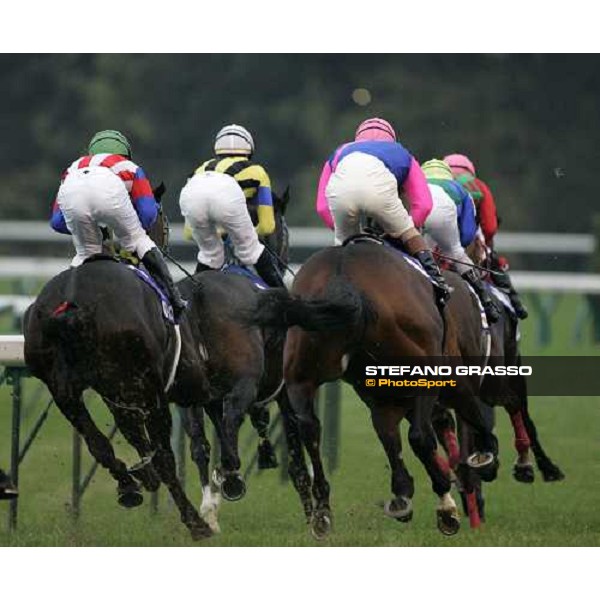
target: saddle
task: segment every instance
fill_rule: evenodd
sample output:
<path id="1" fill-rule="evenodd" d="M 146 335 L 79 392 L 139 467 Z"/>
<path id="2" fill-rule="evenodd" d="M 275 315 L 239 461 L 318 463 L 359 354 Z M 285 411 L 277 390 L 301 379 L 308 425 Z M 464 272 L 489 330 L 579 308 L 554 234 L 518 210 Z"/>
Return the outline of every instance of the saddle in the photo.
<path id="1" fill-rule="evenodd" d="M 271 289 L 263 280 L 262 278 L 245 266 L 235 263 L 227 263 L 221 268 L 221 272 L 226 273 L 243 276 L 247 278 L 258 290 L 266 290 Z"/>
<path id="2" fill-rule="evenodd" d="M 425 277 L 431 283 L 435 286 L 435 281 L 431 278 L 417 259 L 411 256 L 405 251 L 403 246 L 399 240 L 391 239 L 374 232 L 366 231 L 361 233 L 351 236 L 343 241 L 342 247 L 364 243 L 368 243 L 383 246 L 389 248 L 397 253 L 412 267 Z"/>
<path id="3" fill-rule="evenodd" d="M 151 288 L 157 296 L 161 304 L 163 316 L 170 323 L 175 325 L 173 309 L 169 299 L 162 287 L 149 275 L 147 271 L 142 269 L 128 257 L 121 256 L 104 253 L 99 253 L 91 256 L 84 260 L 83 264 L 101 261 L 112 261 L 121 264 L 126 268 L 130 269 L 134 274 Z"/>

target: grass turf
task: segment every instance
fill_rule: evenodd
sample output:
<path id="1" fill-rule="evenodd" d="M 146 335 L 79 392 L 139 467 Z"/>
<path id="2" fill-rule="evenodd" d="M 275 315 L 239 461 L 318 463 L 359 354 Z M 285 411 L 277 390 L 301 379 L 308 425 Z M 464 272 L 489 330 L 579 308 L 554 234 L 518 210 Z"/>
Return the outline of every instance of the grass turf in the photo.
<path id="1" fill-rule="evenodd" d="M 597 398 L 540 397 L 531 399 L 531 409 L 544 447 L 566 474 L 565 482 L 544 484 L 538 474 L 534 485 L 519 484 L 510 477 L 514 454 L 509 419 L 502 410 L 498 412 L 501 468 L 498 480 L 486 487 L 487 523 L 479 530 L 471 532 L 465 519 L 459 535 L 446 539 L 435 528 L 435 498 L 423 469 L 405 443 L 407 464 L 416 481 L 415 516 L 410 524 L 401 524 L 384 516 L 378 503 L 390 496 L 389 468 L 365 408 L 347 386 L 343 394 L 339 468 L 330 476 L 335 529 L 326 542 L 316 542 L 310 537 L 293 486 L 281 483 L 279 473 L 271 471 L 252 476 L 248 482 L 248 495 L 239 503 L 221 505 L 220 522 L 223 533 L 200 545 L 264 546 L 279 545 L 371 545 L 444 546 L 472 545 L 567 546 L 597 545 L 600 538 L 600 516 L 594 506 L 600 494 L 600 437 L 597 430 L 600 419 L 600 404 Z M 79 522 L 73 523 L 69 506 L 71 478 L 71 430 L 54 406 L 44 427 L 21 467 L 19 529 L 11 535 L 0 525 L 0 545 L 180 546 L 193 544 L 163 488 L 157 514 L 151 515 L 148 494 L 144 505 L 134 510 L 123 509 L 116 503 L 115 484 L 106 471 L 99 469 L 84 499 Z M 541 352 L 533 347 L 533 320 L 523 323 L 524 351 L 529 354 L 598 354 L 598 348 L 590 344 L 575 346 L 569 344 L 575 297 L 566 297 L 560 304 L 554 320 L 555 338 L 553 345 Z M 10 405 L 8 388 L 0 388 L 0 455 L 5 467 L 9 454 Z M 188 491 L 194 503 L 201 501 L 195 468 L 187 461 Z M 91 396 L 89 402 L 100 427 L 107 429 L 112 422 L 105 409 Z M 117 454 L 130 464 L 135 460 L 134 452 L 118 436 L 115 443 Z M 25 430 L 40 407 L 24 406 Z M 0 522 L 8 513 L 7 502 L 0 505 Z M 27 381 L 26 388 L 34 388 L 37 382 Z M 244 426 L 245 436 L 251 435 L 247 422 Z"/>

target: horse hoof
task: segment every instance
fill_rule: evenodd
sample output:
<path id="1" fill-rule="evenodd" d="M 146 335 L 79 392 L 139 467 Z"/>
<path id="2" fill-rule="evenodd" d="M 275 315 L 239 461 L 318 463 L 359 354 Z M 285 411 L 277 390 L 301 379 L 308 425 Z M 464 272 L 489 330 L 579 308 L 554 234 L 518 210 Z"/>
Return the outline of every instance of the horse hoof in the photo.
<path id="1" fill-rule="evenodd" d="M 400 522 L 405 523 L 410 522 L 413 517 L 413 508 L 411 499 L 406 497 L 397 497 L 384 503 L 384 513 L 388 516 L 393 518 Z"/>
<path id="2" fill-rule="evenodd" d="M 246 493 L 246 485 L 242 476 L 236 472 L 232 474 L 226 474 L 221 484 L 221 495 L 228 501 L 237 501 L 244 497 Z"/>
<path id="3" fill-rule="evenodd" d="M 271 443 L 267 440 L 258 446 L 258 469 L 260 470 L 275 469 L 279 466 L 277 458 L 273 447 Z"/>
<path id="4" fill-rule="evenodd" d="M 8 487 L 1 489 L 0 490 L 0 500 L 12 500 L 17 498 L 19 494 L 18 495 L 18 490 L 14 487 L 10 486 L 12 487 Z"/>
<path id="5" fill-rule="evenodd" d="M 437 510 L 437 526 L 439 530 L 443 535 L 452 536 L 459 532 L 460 526 L 460 521 L 456 510 L 451 511 Z"/>
<path id="6" fill-rule="evenodd" d="M 513 478 L 517 481 L 523 483 L 530 484 L 534 482 L 535 476 L 534 470 L 532 464 L 523 464 L 515 463 L 513 467 Z"/>
<path id="7" fill-rule="evenodd" d="M 565 479 L 565 475 L 559 468 L 554 465 L 550 468 L 545 468 L 541 470 L 543 479 L 546 482 L 554 482 L 561 481 Z"/>
<path id="8" fill-rule="evenodd" d="M 319 510 L 314 513 L 311 522 L 311 533 L 316 540 L 321 541 L 327 537 L 331 531 L 332 523 L 331 515 L 329 510 Z"/>
<path id="9" fill-rule="evenodd" d="M 213 531 L 207 523 L 202 523 L 197 525 L 191 526 L 189 528 L 191 536 L 194 541 L 198 541 L 212 537 L 214 535 Z"/>
<path id="10" fill-rule="evenodd" d="M 119 489 L 118 494 L 118 501 L 120 505 L 126 508 L 134 508 L 140 506 L 143 502 L 143 496 L 135 484 Z"/>
<path id="11" fill-rule="evenodd" d="M 490 482 L 496 479 L 499 466 L 498 458 L 493 454 L 489 452 L 482 453 L 477 452 L 468 457 L 467 464 L 470 468 L 474 469 L 482 480 L 486 482 Z"/>

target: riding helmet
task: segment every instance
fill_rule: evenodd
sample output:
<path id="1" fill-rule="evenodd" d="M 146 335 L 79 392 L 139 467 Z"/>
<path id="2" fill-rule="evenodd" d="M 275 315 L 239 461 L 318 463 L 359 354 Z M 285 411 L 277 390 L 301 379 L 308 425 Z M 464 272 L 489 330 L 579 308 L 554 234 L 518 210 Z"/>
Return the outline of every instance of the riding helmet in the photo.
<path id="1" fill-rule="evenodd" d="M 255 147 L 252 136 L 248 130 L 241 126 L 236 124 L 231 124 L 222 128 L 217 134 L 215 138 L 214 149 L 216 155 L 246 155 L 250 156 L 254 153 Z"/>
<path id="2" fill-rule="evenodd" d="M 455 175 L 463 173 L 469 173 L 474 176 L 476 175 L 475 167 L 471 160 L 467 156 L 460 154 L 452 154 L 445 156 L 443 160 L 447 163 L 452 170 Z"/>
<path id="3" fill-rule="evenodd" d="M 88 145 L 88 153 L 91 155 L 106 153 L 120 155 L 131 159 L 131 146 L 126 136 L 120 132 L 115 130 L 106 130 L 95 133 Z"/>
<path id="4" fill-rule="evenodd" d="M 388 121 L 377 117 L 368 119 L 362 122 L 358 127 L 355 134 L 355 141 L 359 142 L 364 141 L 383 141 L 396 142 L 396 134 L 394 129 Z"/>

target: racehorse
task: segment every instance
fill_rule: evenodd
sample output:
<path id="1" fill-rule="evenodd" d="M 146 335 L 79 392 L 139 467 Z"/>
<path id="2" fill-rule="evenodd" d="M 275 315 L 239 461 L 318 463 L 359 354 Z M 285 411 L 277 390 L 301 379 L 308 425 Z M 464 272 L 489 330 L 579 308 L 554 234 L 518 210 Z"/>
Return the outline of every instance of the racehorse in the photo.
<path id="1" fill-rule="evenodd" d="M 346 304 L 351 315 L 344 329 L 325 333 L 305 331 L 294 326 L 288 330 L 284 354 L 284 377 L 292 407 L 299 420 L 301 437 L 313 465 L 314 476 L 312 488 L 315 504 L 311 526 L 313 534 L 320 539 L 331 529 L 330 488 L 325 476 L 320 454 L 320 424 L 314 409 L 314 400 L 318 387 L 324 382 L 342 379 L 352 384 L 371 412 L 372 423 L 386 453 L 391 467 L 393 499 L 384 505 L 385 514 L 405 522 L 412 518 L 413 481 L 402 459 L 399 423 L 404 416 L 410 421 L 409 442 L 431 479 L 434 492 L 438 495 L 437 519 L 439 530 L 448 535 L 456 533 L 459 526 L 457 510 L 451 495 L 449 473 L 440 464 L 431 420 L 436 395 L 399 396 L 398 391 L 373 393 L 371 388 L 365 386 L 365 365 L 395 365 L 407 358 L 441 357 L 444 353 L 458 354 L 453 322 L 443 318 L 436 305 L 432 283 L 423 274 L 396 250 L 360 235 L 341 247 L 327 248 L 313 255 L 299 271 L 292 289 L 292 296 L 307 300 L 336 300 L 337 305 Z M 495 473 L 496 439 L 480 415 L 479 407 L 467 395 L 463 401 L 458 395 L 456 408 L 478 433 L 479 452 L 473 455 L 473 464 L 487 470 L 486 476 L 491 480 Z M 273 292 L 265 292 L 255 316 L 255 322 L 288 328 L 289 322 L 285 308 L 269 297 Z"/>
<path id="2" fill-rule="evenodd" d="M 268 416 L 267 403 L 274 398 L 280 408 L 288 452 L 290 478 L 299 494 L 307 519 L 312 515 L 310 480 L 295 419 L 291 411 L 286 391 L 283 385 L 282 361 L 285 332 L 278 328 L 251 326 L 242 316 L 252 315 L 256 309 L 259 290 L 247 276 L 225 271 L 204 271 L 179 283 L 182 295 L 190 300 L 190 318 L 197 323 L 199 336 L 196 342 L 205 357 L 210 389 L 210 402 L 201 407 L 196 405 L 186 411 L 185 426 L 191 440 L 192 458 L 198 467 L 203 493 L 201 513 L 214 529 L 218 530 L 217 514 L 219 494 L 210 484 L 209 470 L 210 446 L 204 430 L 204 412 L 214 424 L 221 446 L 221 466 L 213 478 L 224 498 L 238 501 L 245 493 L 245 484 L 239 472 L 241 463 L 238 451 L 238 433 L 247 411 L 259 435 L 259 466 L 273 466 L 272 449 L 267 437 Z M 276 224 L 275 233 L 265 240 L 268 250 L 277 256 L 281 265 L 288 265 L 288 230 L 284 215 L 290 195 L 287 189 L 281 198 L 273 195 Z M 317 322 L 319 307 L 295 303 L 290 309 L 290 321 L 313 327 L 328 327 L 340 321 L 333 313 L 325 311 L 322 323 Z"/>
<path id="3" fill-rule="evenodd" d="M 497 377 L 488 375 L 483 380 L 475 381 L 475 388 L 471 392 L 483 402 L 482 410 L 492 427 L 494 422 L 493 407 L 502 405 L 509 415 L 515 436 L 514 441 L 517 457 L 513 467 L 513 476 L 518 482 L 529 483 L 534 482 L 534 472 L 529 453 L 532 449 L 538 467 L 544 480 L 548 482 L 563 480 L 564 475 L 558 466 L 548 457 L 540 443 L 535 425 L 529 413 L 526 376 L 522 375 Z M 452 439 L 454 426 L 452 418 L 443 411 L 438 411 L 434 422 L 439 439 L 448 452 L 451 467 L 456 469 L 464 492 L 463 498 L 472 522 L 476 524 L 483 515 L 483 498 L 478 477 L 466 463 L 466 457 L 471 453 L 473 443 L 471 427 L 459 417 L 457 421 L 460 444 L 458 448 Z M 447 310 L 457 324 L 458 340 L 464 357 L 481 357 L 482 311 L 476 302 L 475 293 L 467 293 L 467 284 L 452 274 L 447 274 L 454 288 L 453 299 L 449 302 Z M 489 328 L 490 341 L 489 359 L 494 365 L 511 366 L 521 366 L 522 360 L 519 345 L 518 320 L 511 306 L 509 298 L 499 290 L 488 284 L 500 310 L 501 319 Z M 482 265 L 485 255 L 478 244 L 474 244 L 468 251 L 478 266 Z"/>
<path id="4" fill-rule="evenodd" d="M 125 507 L 136 507 L 143 502 L 137 479 L 149 490 L 156 490 L 162 482 L 167 486 L 185 524 L 194 539 L 209 537 L 213 532 L 189 501 L 176 475 L 174 458 L 170 443 L 171 419 L 168 402 L 174 400 L 180 403 L 197 402 L 206 398 L 207 388 L 203 359 L 195 342 L 195 324 L 184 317 L 178 330 L 163 314 L 163 304 L 154 290 L 126 265 L 104 255 L 97 255 L 80 266 L 64 271 L 47 283 L 24 317 L 25 359 L 32 373 L 46 384 L 58 408 L 83 437 L 93 457 L 108 470 L 118 484 L 118 502 Z M 82 399 L 82 393 L 89 388 L 94 389 L 104 400 L 125 438 L 139 453 L 141 462 L 130 470 L 116 457 L 108 439 L 96 426 Z"/>

